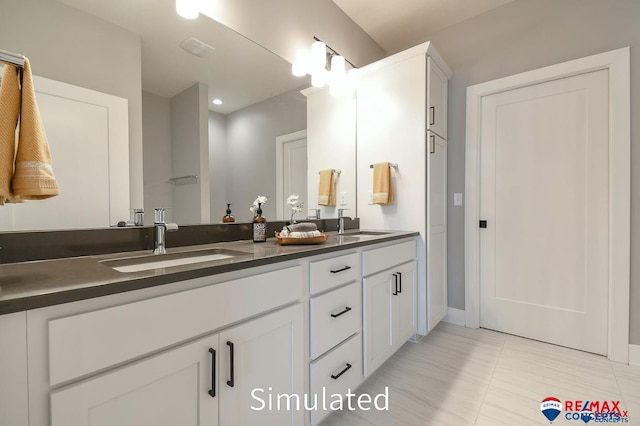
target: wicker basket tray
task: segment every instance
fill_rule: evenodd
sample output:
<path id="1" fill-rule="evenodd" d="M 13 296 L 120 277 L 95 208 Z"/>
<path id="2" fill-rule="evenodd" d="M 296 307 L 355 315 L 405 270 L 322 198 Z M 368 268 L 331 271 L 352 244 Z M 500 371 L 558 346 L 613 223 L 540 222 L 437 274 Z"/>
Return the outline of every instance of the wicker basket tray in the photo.
<path id="1" fill-rule="evenodd" d="M 282 245 L 299 245 L 318 244 L 322 244 L 328 239 L 328 235 L 323 233 L 320 236 L 307 238 L 297 238 L 281 237 L 279 232 L 276 232 L 275 235 L 279 244 Z"/>

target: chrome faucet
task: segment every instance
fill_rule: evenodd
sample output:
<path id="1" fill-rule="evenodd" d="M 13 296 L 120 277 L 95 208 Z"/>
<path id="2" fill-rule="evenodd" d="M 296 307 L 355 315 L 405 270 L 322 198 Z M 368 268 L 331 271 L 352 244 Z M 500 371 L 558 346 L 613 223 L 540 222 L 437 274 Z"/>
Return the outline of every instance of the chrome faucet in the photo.
<path id="1" fill-rule="evenodd" d="M 338 209 L 338 234 L 344 234 L 344 219 L 345 219 L 344 215 L 344 211 L 348 210 L 350 209 Z"/>
<path id="2" fill-rule="evenodd" d="M 178 229 L 178 225 L 175 223 L 165 223 L 165 209 L 161 208 L 156 208 L 158 209 L 154 209 L 154 247 L 153 254 L 166 254 L 165 239 L 165 235 L 166 231 L 174 231 Z"/>

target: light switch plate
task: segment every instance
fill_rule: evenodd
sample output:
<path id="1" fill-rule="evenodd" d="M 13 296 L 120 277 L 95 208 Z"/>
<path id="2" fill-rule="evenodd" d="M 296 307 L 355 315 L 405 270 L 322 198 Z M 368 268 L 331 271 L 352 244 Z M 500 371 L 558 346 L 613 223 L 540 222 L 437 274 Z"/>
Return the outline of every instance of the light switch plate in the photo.
<path id="1" fill-rule="evenodd" d="M 346 202 L 347 194 L 346 192 L 340 192 L 339 204 L 343 206 L 347 205 L 347 200 Z"/>
<path id="2" fill-rule="evenodd" d="M 463 204 L 463 194 L 461 193 L 454 193 L 454 206 L 462 206 Z"/>
<path id="3" fill-rule="evenodd" d="M 368 190 L 368 203 L 369 205 L 373 205 L 373 190 Z"/>

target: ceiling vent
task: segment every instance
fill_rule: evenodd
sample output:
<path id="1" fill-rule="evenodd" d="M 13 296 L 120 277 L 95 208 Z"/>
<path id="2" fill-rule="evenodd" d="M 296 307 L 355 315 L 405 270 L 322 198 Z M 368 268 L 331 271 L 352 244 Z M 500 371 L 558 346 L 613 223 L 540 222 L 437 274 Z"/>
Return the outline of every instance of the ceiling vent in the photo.
<path id="1" fill-rule="evenodd" d="M 186 51 L 196 56 L 204 58 L 210 56 L 215 52 L 215 48 L 195 38 L 190 38 L 185 40 L 180 43 L 180 47 Z"/>

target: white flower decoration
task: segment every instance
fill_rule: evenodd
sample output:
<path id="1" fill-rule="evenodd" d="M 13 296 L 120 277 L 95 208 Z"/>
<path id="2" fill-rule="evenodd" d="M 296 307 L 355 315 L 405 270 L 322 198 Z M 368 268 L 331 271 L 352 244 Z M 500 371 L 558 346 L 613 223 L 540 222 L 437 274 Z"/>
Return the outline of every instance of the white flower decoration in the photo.
<path id="1" fill-rule="evenodd" d="M 299 201 L 300 196 L 295 194 L 291 194 L 287 199 L 287 204 L 291 206 L 291 223 L 295 223 L 293 218 L 295 213 L 299 213 L 303 211 L 303 207 L 304 203 Z"/>
<path id="2" fill-rule="evenodd" d="M 261 195 L 256 198 L 256 199 L 253 203 L 253 204 L 250 208 L 250 210 L 253 214 L 255 217 L 258 207 L 259 204 L 265 205 L 269 197 Z"/>

